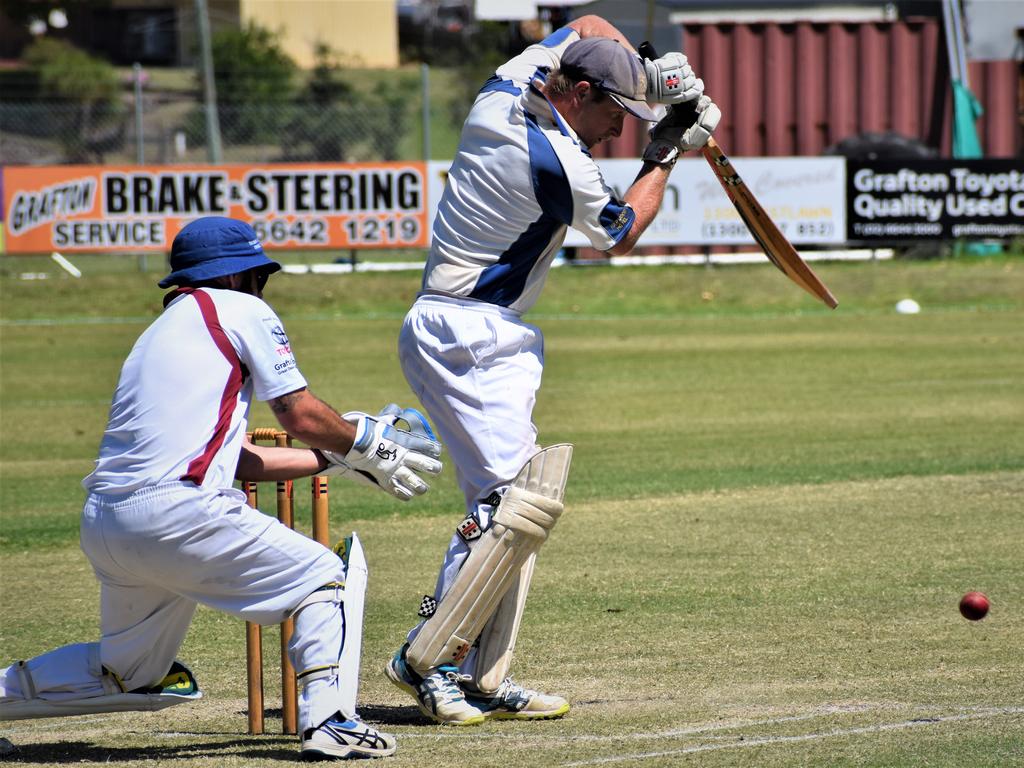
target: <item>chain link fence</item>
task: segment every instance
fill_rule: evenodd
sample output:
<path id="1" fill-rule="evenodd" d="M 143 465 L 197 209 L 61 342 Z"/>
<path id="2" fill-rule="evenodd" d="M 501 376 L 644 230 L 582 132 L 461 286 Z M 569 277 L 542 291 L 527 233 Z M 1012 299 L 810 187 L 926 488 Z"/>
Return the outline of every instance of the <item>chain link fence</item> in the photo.
<path id="1" fill-rule="evenodd" d="M 69 102 L 0 100 L 0 164 L 176 164 L 209 162 L 205 105 L 194 97 L 161 95 L 126 101 L 102 108 Z M 271 105 L 251 104 L 217 108 L 223 162 L 254 163 L 318 161 L 323 162 L 345 162 L 425 159 L 427 141 L 422 114 L 422 93 L 412 92 L 397 98 L 379 98 L 371 104 L 289 102 Z"/>

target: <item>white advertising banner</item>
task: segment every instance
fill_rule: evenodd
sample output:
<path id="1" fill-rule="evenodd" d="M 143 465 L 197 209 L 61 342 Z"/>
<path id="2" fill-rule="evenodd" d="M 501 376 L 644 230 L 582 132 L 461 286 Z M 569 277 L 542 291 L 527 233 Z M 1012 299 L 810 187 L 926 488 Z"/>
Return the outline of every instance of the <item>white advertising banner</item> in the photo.
<path id="1" fill-rule="evenodd" d="M 538 4 L 546 8 L 582 5 L 590 2 L 593 0 L 475 0 L 474 7 L 474 15 L 477 20 L 507 21 L 512 20 L 533 20 L 538 18 Z"/>
<path id="2" fill-rule="evenodd" d="M 843 243 L 846 238 L 845 159 L 840 157 L 733 158 L 733 165 L 764 208 L 794 246 Z M 698 157 L 681 160 L 672 172 L 660 212 L 639 241 L 638 246 L 717 245 L 756 245 L 705 159 Z M 632 183 L 642 163 L 636 157 L 598 160 L 607 182 L 620 198 Z M 450 162 L 433 161 L 428 164 L 428 215 L 432 222 Z M 589 243 L 577 230 L 569 229 L 565 245 L 569 247 L 588 247 Z"/>
<path id="3" fill-rule="evenodd" d="M 841 158 L 782 157 L 760 158 L 732 158 L 734 167 L 780 229 L 795 245 L 839 243 L 845 241 L 845 160 Z M 639 246 L 672 245 L 751 245 L 755 243 L 707 162 L 701 157 L 682 159 L 672 172 L 660 212 L 639 242 Z M 608 183 L 621 195 L 631 184 L 640 166 L 637 159 L 611 159 L 598 161 Z M 565 245 L 588 246 L 585 237 L 571 229 Z"/>
<path id="4" fill-rule="evenodd" d="M 475 0 L 474 9 L 474 15 L 477 20 L 500 21 L 537 19 L 537 0 Z"/>

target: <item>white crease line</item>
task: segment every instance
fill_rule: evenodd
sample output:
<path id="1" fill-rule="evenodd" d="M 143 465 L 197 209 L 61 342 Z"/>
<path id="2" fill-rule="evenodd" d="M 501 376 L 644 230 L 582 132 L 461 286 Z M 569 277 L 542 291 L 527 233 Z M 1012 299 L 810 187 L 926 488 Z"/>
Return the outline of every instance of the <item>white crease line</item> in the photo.
<path id="1" fill-rule="evenodd" d="M 802 735 L 755 738 L 728 744 L 705 744 L 681 749 L 597 758 L 589 760 L 561 763 L 562 768 L 603 764 L 689 754 L 727 749 L 755 747 L 776 744 L 801 742 L 842 736 L 857 735 L 939 724 L 949 722 L 981 719 L 1000 715 L 1024 713 L 1024 708 L 1004 708 L 985 712 L 917 719 L 903 722 L 836 730 Z"/>
<path id="2" fill-rule="evenodd" d="M 753 726 L 772 725 L 818 718 L 834 714 L 846 714 L 867 712 L 878 709 L 877 707 L 863 706 L 853 707 L 832 707 L 819 709 L 803 714 L 764 719 L 726 722 L 717 723 L 659 732 L 651 736 L 655 738 L 669 738 L 706 733 L 723 730 L 731 730 Z M 627 737 L 617 736 L 604 736 L 582 737 L 579 741 L 607 741 L 622 740 Z"/>
<path id="3" fill-rule="evenodd" d="M 819 708 L 803 714 L 756 720 L 736 720 L 702 725 L 647 734 L 647 738 L 669 738 L 764 725 L 770 725 L 818 718 L 834 714 L 853 714 L 873 711 L 881 708 L 868 705 L 846 707 L 831 707 Z M 642 734 L 633 733 L 624 735 L 568 735 L 541 737 L 538 742 L 552 741 L 567 743 L 621 741 L 633 739 Z M 457 738 L 469 735 L 464 733 L 450 734 L 411 734 L 403 733 L 401 738 L 432 738 L 436 739 Z"/>

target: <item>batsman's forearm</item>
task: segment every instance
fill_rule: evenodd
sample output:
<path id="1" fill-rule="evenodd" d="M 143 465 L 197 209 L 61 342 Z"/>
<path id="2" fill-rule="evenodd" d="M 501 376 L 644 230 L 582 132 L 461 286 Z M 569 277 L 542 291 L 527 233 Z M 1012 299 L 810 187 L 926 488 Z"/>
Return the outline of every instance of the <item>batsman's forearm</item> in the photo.
<path id="1" fill-rule="evenodd" d="M 581 38 L 596 37 L 605 37 L 617 40 L 630 51 L 635 52 L 633 47 L 622 33 L 613 25 L 598 15 L 587 15 L 571 21 L 565 25 L 577 31 Z"/>
<path id="2" fill-rule="evenodd" d="M 608 252 L 614 255 L 626 255 L 635 247 L 636 243 L 657 215 L 661 205 L 671 170 L 671 166 L 646 162 L 634 182 L 624 195 L 624 199 L 634 211 L 635 218 L 629 233 Z"/>

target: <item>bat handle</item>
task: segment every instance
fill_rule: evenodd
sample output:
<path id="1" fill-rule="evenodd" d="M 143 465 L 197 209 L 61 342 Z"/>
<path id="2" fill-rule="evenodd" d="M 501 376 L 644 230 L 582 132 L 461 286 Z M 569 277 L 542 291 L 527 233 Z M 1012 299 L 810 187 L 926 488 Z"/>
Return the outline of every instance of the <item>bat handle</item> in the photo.
<path id="1" fill-rule="evenodd" d="M 683 125 L 688 126 L 697 122 L 698 117 L 698 113 L 696 109 L 696 100 L 680 104 L 672 105 L 672 112 L 678 125 Z M 642 59 L 649 61 L 656 59 L 658 55 L 652 44 L 648 41 L 644 41 L 638 48 L 638 53 Z"/>

